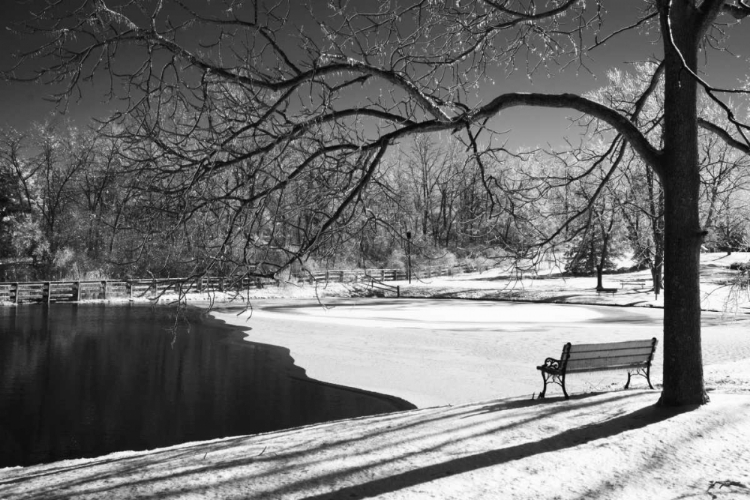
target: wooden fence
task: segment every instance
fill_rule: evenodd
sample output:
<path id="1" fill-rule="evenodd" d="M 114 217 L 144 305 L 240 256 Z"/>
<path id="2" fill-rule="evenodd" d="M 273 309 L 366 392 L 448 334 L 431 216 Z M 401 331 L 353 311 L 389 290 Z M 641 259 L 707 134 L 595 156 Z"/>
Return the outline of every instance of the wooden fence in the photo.
<path id="1" fill-rule="evenodd" d="M 84 300 L 95 300 L 153 298 L 166 293 L 173 293 L 241 291 L 251 288 L 261 288 L 278 282 L 270 279 L 249 277 L 241 278 L 202 277 L 197 279 L 180 278 L 168 279 L 98 280 L 26 282 L 10 282 L 0 283 L 0 302 L 22 303 L 27 302 L 78 302 Z M 372 282 L 402 281 L 407 279 L 406 271 L 399 269 L 359 269 L 357 270 L 329 270 L 321 272 L 294 274 L 290 280 L 305 283 L 364 283 L 372 286 Z M 441 267 L 438 266 L 412 271 L 412 279 L 428 279 L 434 277 L 451 275 L 484 270 L 469 266 Z"/>
<path id="2" fill-rule="evenodd" d="M 302 282 L 355 282 L 366 281 L 373 279 L 380 281 L 402 281 L 408 278 L 406 270 L 401 269 L 356 269 L 352 270 L 329 270 L 318 272 L 293 275 L 293 279 Z M 462 265 L 458 266 L 438 266 L 424 267 L 412 270 L 412 279 L 430 279 L 436 277 L 451 276 L 471 272 L 482 272 L 488 268 L 481 266 Z"/>
<path id="3" fill-rule="evenodd" d="M 152 298 L 167 293 L 173 293 L 237 291 L 254 287 L 259 288 L 273 282 L 272 280 L 245 277 L 236 279 L 213 277 L 204 277 L 199 279 L 190 280 L 185 278 L 165 279 L 107 280 L 26 282 L 0 283 L 0 301 L 15 303 L 30 302 L 78 302 L 84 300 L 132 299 L 139 298 Z"/>

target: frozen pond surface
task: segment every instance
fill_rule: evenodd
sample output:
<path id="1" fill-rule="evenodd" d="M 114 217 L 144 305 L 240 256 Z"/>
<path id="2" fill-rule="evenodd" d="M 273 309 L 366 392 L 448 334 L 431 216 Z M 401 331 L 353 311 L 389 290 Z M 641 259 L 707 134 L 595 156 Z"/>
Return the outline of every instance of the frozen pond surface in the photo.
<path id="1" fill-rule="evenodd" d="M 29 305 L 0 308 L 0 467 L 53 461 L 66 458 L 98 456 L 112 451 L 149 449 L 184 442 L 271 431 L 324 421 L 413 408 L 403 401 L 312 381 L 299 366 L 295 366 L 286 349 L 244 342 L 240 334 L 217 321 L 190 314 L 189 323 L 177 321 L 172 310 L 141 305 L 61 305 Z"/>
<path id="2" fill-rule="evenodd" d="M 541 390 L 541 377 L 535 368 L 547 357 L 558 357 L 564 343 L 607 342 L 656 337 L 660 342 L 652 371 L 652 381 L 660 384 L 662 377 L 662 310 L 657 308 L 617 307 L 536 303 L 425 299 L 325 299 L 325 309 L 317 301 L 263 300 L 253 301 L 253 314 L 214 313 L 223 320 L 251 328 L 246 339 L 287 347 L 299 366 L 303 366 L 311 377 L 402 397 L 420 407 L 444 404 L 458 404 L 504 397 L 531 395 Z M 747 317 L 703 312 L 703 348 L 705 365 L 750 359 L 750 322 Z M 622 373 L 581 374 L 567 380 L 572 392 L 607 388 L 612 384 L 624 384 L 626 378 Z M 634 387 L 645 385 L 644 379 L 634 378 Z"/>

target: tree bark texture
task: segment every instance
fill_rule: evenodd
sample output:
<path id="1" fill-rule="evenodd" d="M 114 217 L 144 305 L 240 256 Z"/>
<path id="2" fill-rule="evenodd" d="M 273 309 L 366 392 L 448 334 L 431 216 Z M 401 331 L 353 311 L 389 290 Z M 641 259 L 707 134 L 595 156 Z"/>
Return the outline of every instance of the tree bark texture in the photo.
<path id="1" fill-rule="evenodd" d="M 701 311 L 699 282 L 700 247 L 703 239 L 698 212 L 700 179 L 699 172 L 697 102 L 697 82 L 684 67 L 696 68 L 698 50 L 695 8 L 688 2 L 670 2 L 670 9 L 662 9 L 661 20 L 663 26 L 665 53 L 665 112 L 664 119 L 663 182 L 665 194 L 665 255 L 664 356 L 663 390 L 660 402 L 664 405 L 675 406 L 706 403 L 707 399 L 704 386 L 701 341 Z"/>

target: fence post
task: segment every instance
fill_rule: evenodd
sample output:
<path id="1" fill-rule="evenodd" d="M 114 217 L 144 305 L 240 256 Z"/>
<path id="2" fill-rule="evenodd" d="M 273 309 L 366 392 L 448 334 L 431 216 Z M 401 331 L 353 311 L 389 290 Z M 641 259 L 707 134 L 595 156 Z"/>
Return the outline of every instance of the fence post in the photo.
<path id="1" fill-rule="evenodd" d="M 396 286 L 397 296 L 397 298 L 400 298 L 400 286 Z"/>
<path id="2" fill-rule="evenodd" d="M 343 283 L 344 283 L 344 272 L 345 274 L 344 270 L 341 270 L 340 273 L 340 282 Z"/>
<path id="3" fill-rule="evenodd" d="M 11 291 L 15 286 L 15 303 L 19 303 L 19 297 L 20 293 L 19 292 L 20 287 L 18 282 L 16 282 L 12 284 Z"/>
<path id="4" fill-rule="evenodd" d="M 385 270 L 383 269 L 381 269 L 381 281 L 385 281 Z"/>
<path id="5" fill-rule="evenodd" d="M 78 281 L 77 281 L 75 285 L 76 289 L 76 293 L 75 300 L 76 302 L 80 302 L 81 298 L 81 284 L 80 280 Z"/>
<path id="6" fill-rule="evenodd" d="M 103 291 L 103 300 L 107 300 L 107 281 L 105 280 L 104 279 L 101 283 Z"/>
<path id="7" fill-rule="evenodd" d="M 132 301 L 133 297 L 133 288 L 134 288 L 132 280 L 127 280 L 126 282 L 126 286 L 128 291 L 129 299 L 130 300 Z"/>

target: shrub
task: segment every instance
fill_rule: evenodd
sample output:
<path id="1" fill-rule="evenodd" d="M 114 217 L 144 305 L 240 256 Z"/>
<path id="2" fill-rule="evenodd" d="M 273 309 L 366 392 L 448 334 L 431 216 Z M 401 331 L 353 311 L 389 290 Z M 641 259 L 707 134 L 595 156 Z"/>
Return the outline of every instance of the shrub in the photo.
<path id="1" fill-rule="evenodd" d="M 737 270 L 741 271 L 746 272 L 750 269 L 750 261 L 746 262 L 735 262 L 731 264 L 730 264 L 729 268 L 733 270 Z"/>
<path id="2" fill-rule="evenodd" d="M 396 247 L 391 253 L 386 263 L 386 268 L 393 269 L 402 269 L 402 270 L 406 268 L 406 262 L 407 258 L 404 251 Z"/>

